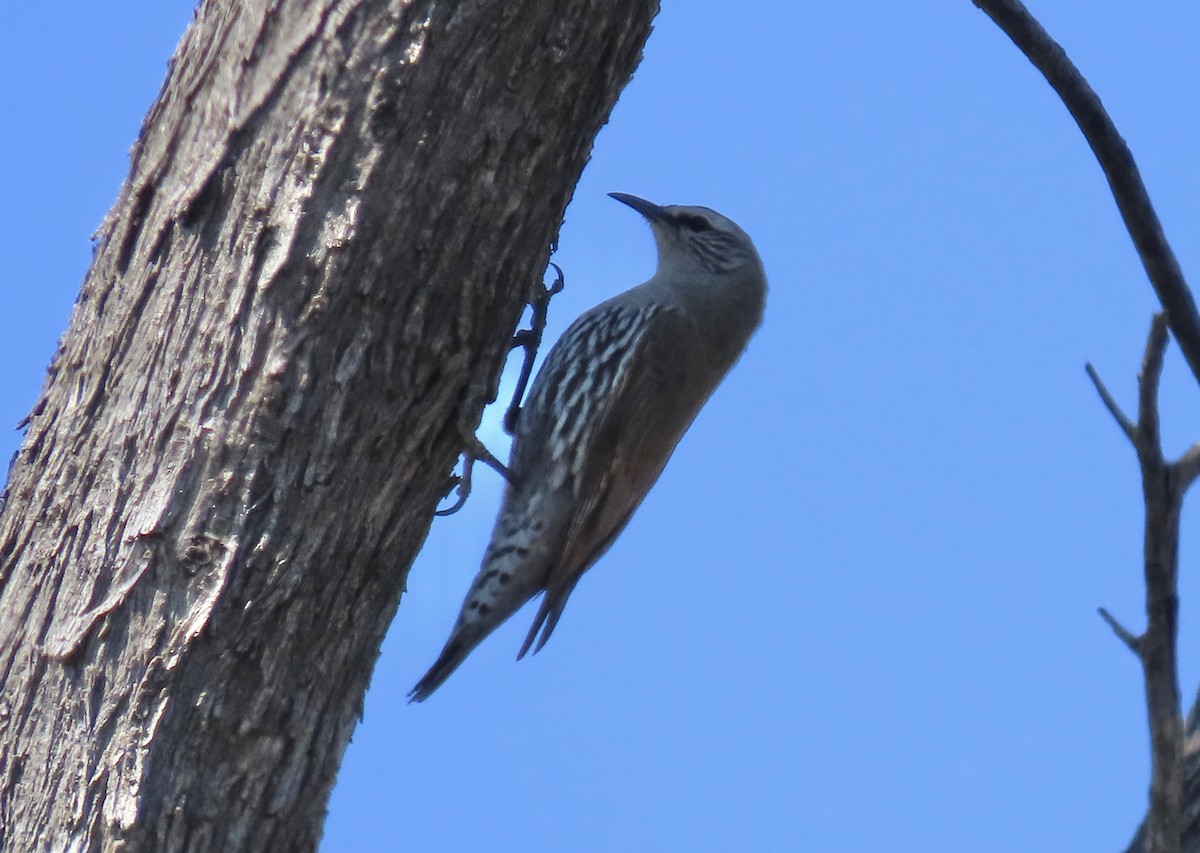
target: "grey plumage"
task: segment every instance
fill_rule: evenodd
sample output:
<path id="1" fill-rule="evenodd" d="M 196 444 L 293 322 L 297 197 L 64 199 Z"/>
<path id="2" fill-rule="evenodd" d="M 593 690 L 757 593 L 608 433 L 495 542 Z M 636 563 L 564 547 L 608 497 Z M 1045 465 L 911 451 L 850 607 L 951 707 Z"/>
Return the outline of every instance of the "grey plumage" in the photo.
<path id="1" fill-rule="evenodd" d="M 706 207 L 659 206 L 633 196 L 613 192 L 613 197 L 640 212 L 652 226 L 658 249 L 658 269 L 650 280 L 597 306 L 577 319 L 552 349 L 537 376 L 516 425 L 510 466 L 515 482 L 508 486 L 488 549 L 447 644 L 435 664 L 410 693 L 410 701 L 422 701 L 440 686 L 482 639 L 539 592 L 545 594 L 518 658 L 543 646 L 555 628 L 567 599 L 581 576 L 612 544 L 661 472 L 676 445 L 704 403 L 741 354 L 762 317 L 767 282 L 751 239 L 733 222 Z"/>

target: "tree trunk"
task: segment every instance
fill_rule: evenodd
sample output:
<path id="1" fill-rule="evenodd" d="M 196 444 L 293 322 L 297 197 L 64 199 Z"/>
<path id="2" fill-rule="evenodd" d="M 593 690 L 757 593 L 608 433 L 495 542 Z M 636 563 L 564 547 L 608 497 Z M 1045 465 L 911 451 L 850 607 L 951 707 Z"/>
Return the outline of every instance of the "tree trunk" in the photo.
<path id="1" fill-rule="evenodd" d="M 203 5 L 185 36 L 132 154 L 131 172 L 99 233 L 95 257 L 9 478 L 0 523 L 0 843 L 4 850 L 309 850 L 316 847 L 333 778 L 359 714 L 371 667 L 462 444 L 459 424 L 476 425 L 532 283 L 538 282 L 565 206 L 597 132 L 639 58 L 658 4 L 652 0 L 408 0 L 212 0 Z"/>

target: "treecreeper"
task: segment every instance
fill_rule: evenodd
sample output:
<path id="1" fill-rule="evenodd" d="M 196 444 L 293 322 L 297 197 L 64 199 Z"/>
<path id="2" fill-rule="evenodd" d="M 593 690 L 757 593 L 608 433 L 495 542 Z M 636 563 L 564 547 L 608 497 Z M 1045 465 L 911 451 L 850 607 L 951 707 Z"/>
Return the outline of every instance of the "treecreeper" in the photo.
<path id="1" fill-rule="evenodd" d="M 651 279 L 592 308 L 577 319 L 552 348 L 535 379 L 515 425 L 508 483 L 491 539 L 447 643 L 434 664 L 409 694 L 410 701 L 424 701 L 440 686 L 484 638 L 538 593 L 545 593 L 517 659 L 541 649 L 551 635 L 578 580 L 612 544 L 661 473 L 672 452 L 708 398 L 741 355 L 762 318 L 767 287 L 761 260 L 749 236 L 734 222 L 706 206 L 661 206 L 631 195 L 612 192 L 612 197 L 639 212 L 649 223 L 657 245 L 657 270 Z"/>

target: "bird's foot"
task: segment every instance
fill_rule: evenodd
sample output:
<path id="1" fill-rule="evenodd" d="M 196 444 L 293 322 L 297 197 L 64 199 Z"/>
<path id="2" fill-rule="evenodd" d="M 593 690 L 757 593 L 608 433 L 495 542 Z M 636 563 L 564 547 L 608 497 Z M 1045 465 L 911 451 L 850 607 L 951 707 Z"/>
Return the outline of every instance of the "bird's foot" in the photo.
<path id="1" fill-rule="evenodd" d="M 555 262 L 548 263 L 555 271 L 555 279 L 549 286 L 539 281 L 533 288 L 528 303 L 532 311 L 530 328 L 518 331 L 513 337 L 510 350 L 520 348 L 525 350 L 522 367 L 512 400 L 503 418 L 503 428 L 512 436 L 521 410 L 521 402 L 525 392 L 542 338 L 547 320 L 549 303 L 552 297 L 563 290 L 565 282 L 562 270 Z"/>
<path id="2" fill-rule="evenodd" d="M 463 466 L 462 475 L 453 475 L 447 493 L 452 489 L 456 489 L 457 495 L 454 504 L 445 509 L 436 511 L 435 516 L 444 517 L 455 513 L 463 507 L 471 491 L 473 464 L 479 461 L 501 474 L 510 485 L 515 486 L 518 481 L 510 469 L 491 453 L 477 436 L 472 433 L 464 435 Z"/>

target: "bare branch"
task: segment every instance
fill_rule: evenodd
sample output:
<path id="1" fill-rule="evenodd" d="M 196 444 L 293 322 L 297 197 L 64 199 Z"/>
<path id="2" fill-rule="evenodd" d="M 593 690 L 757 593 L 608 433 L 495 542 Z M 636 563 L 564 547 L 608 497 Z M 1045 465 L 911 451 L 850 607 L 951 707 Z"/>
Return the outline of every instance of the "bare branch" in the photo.
<path id="1" fill-rule="evenodd" d="M 1106 622 L 1116 635 L 1140 660 L 1142 655 L 1141 648 L 1141 638 L 1131 632 L 1122 625 L 1103 607 L 1099 607 L 1098 612 L 1102 619 Z"/>
<path id="2" fill-rule="evenodd" d="M 1149 813 L 1135 844 L 1144 853 L 1174 853 L 1181 850 L 1183 819 L 1183 728 L 1179 705 L 1177 650 L 1179 515 L 1184 490 L 1200 467 L 1200 451 L 1191 451 L 1175 465 L 1165 464 L 1161 449 L 1157 396 L 1169 325 L 1195 378 L 1200 382 L 1200 314 L 1156 214 L 1131 153 L 1094 92 L 1063 51 L 1018 0 L 973 0 L 1010 38 L 1044 76 L 1063 101 L 1083 133 L 1103 169 L 1117 205 L 1151 283 L 1166 313 L 1153 322 L 1139 379 L 1139 410 L 1137 426 L 1130 424 L 1089 364 L 1088 372 L 1107 407 L 1136 446 L 1141 470 L 1145 508 L 1144 549 L 1147 622 L 1146 632 L 1135 642 L 1142 664 L 1151 739 L 1152 765 Z M 1099 613 L 1128 645 L 1132 636 L 1102 609 Z"/>
<path id="3" fill-rule="evenodd" d="M 1177 486 L 1181 492 L 1185 491 L 1195 480 L 1200 473 L 1200 441 L 1190 447 L 1174 464 L 1174 468 Z"/>
<path id="4" fill-rule="evenodd" d="M 1159 416 L 1157 399 L 1165 352 L 1168 342 L 1167 326 L 1165 314 L 1161 312 L 1154 315 L 1148 337 L 1139 378 L 1139 411 L 1137 428 L 1139 453 L 1152 454 L 1161 461 Z"/>
<path id="5" fill-rule="evenodd" d="M 1091 363 L 1086 363 L 1085 368 L 1104 404 L 1130 442 L 1136 446 L 1137 440 L 1137 427 L 1125 414 L 1106 387 Z"/>
<path id="6" fill-rule="evenodd" d="M 1099 98 L 1064 52 L 1018 0 L 973 0 L 974 4 L 987 14 L 1042 73 L 1063 101 L 1080 128 L 1104 171 L 1119 210 L 1157 296 L 1168 315 L 1170 327 L 1194 376 L 1200 381 L 1200 315 L 1177 260 L 1167 240 L 1130 151 L 1106 112 Z"/>
<path id="7" fill-rule="evenodd" d="M 1183 494 L 1173 483 L 1170 468 L 1162 464 L 1160 451 L 1156 447 L 1157 460 L 1140 453 L 1146 511 L 1144 540 L 1144 574 L 1146 590 L 1147 628 L 1141 639 L 1142 658 L 1152 757 L 1149 811 L 1146 828 L 1147 850 L 1153 853 L 1176 853 L 1180 851 L 1183 820 L 1182 794 L 1183 772 L 1183 722 L 1181 718 L 1177 652 L 1178 632 L 1178 600 L 1177 587 L 1180 511 Z"/>

